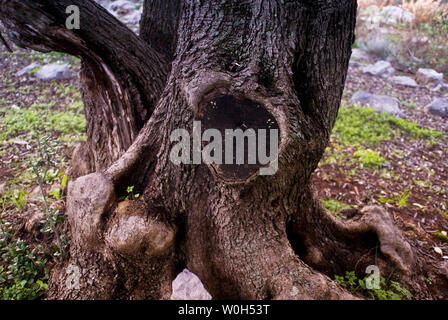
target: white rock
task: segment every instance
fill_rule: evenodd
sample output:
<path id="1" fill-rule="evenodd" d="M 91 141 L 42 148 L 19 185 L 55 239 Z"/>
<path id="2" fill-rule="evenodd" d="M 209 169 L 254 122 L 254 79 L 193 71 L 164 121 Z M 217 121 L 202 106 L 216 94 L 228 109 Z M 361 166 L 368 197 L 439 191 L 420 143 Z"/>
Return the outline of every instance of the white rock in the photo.
<path id="1" fill-rule="evenodd" d="M 380 22 L 385 24 L 412 23 L 414 19 L 414 14 L 399 7 L 393 6 L 386 6 L 379 12 Z"/>
<path id="2" fill-rule="evenodd" d="M 15 144 L 22 146 L 29 146 L 29 143 L 25 141 L 21 140 L 15 140 L 14 143 Z"/>
<path id="3" fill-rule="evenodd" d="M 141 10 L 134 10 L 134 11 L 128 14 L 121 18 L 122 21 L 126 24 L 134 25 L 139 24 L 140 20 L 141 20 L 142 12 Z"/>
<path id="4" fill-rule="evenodd" d="M 358 103 L 365 107 L 369 107 L 374 109 L 379 112 L 386 112 L 393 115 L 398 117 L 405 118 L 405 114 L 401 111 L 400 107 L 400 103 L 398 99 L 382 95 L 377 95 L 373 94 L 360 90 L 355 93 L 350 100 L 351 103 Z"/>
<path id="5" fill-rule="evenodd" d="M 427 111 L 432 114 L 444 117 L 448 117 L 448 99 L 444 98 L 438 98 L 434 100 L 431 103 L 426 106 Z"/>
<path id="6" fill-rule="evenodd" d="M 440 84 L 443 80 L 443 74 L 436 71 L 432 69 L 424 68 L 419 68 L 417 72 L 416 77 L 416 81 L 421 84 L 425 85 L 430 84 L 436 85 Z"/>
<path id="7" fill-rule="evenodd" d="M 393 74 L 395 70 L 388 61 L 381 60 L 373 64 L 367 66 L 362 69 L 362 72 L 365 73 L 375 76 L 380 76 L 384 78 L 386 78 Z"/>
<path id="8" fill-rule="evenodd" d="M 184 269 L 175 279 L 172 284 L 173 289 L 171 299 L 174 300 L 211 300 L 211 295 L 207 292 L 199 278 L 194 274 L 187 269 Z"/>
<path id="9" fill-rule="evenodd" d="M 431 91 L 436 92 L 448 92 L 448 84 L 445 83 L 441 83 L 439 84 L 435 87 L 432 89 L 431 90 Z"/>
<path id="10" fill-rule="evenodd" d="M 397 85 L 412 87 L 417 87 L 418 85 L 415 80 L 409 77 L 405 76 L 396 76 L 391 78 L 392 84 L 393 82 L 396 86 Z"/>
<path id="11" fill-rule="evenodd" d="M 71 66 L 68 64 L 60 64 L 55 63 L 47 65 L 44 66 L 35 73 L 36 78 L 43 80 L 62 80 L 69 79 L 73 77 L 73 75 L 71 71 Z"/>
<path id="12" fill-rule="evenodd" d="M 352 49 L 351 59 L 355 60 L 359 60 L 363 61 L 368 60 L 370 59 L 370 55 L 364 51 L 360 49 L 354 48 L 356 49 Z"/>
<path id="13" fill-rule="evenodd" d="M 443 256 L 443 252 L 441 248 L 438 247 L 434 247 L 434 251 L 439 254 Z"/>
<path id="14" fill-rule="evenodd" d="M 133 3 L 129 1 L 125 0 L 119 0 L 111 3 L 108 8 L 111 12 L 117 15 L 126 15 L 136 10 L 136 5 Z"/>
<path id="15" fill-rule="evenodd" d="M 40 66 L 40 64 L 39 63 L 33 62 L 16 73 L 17 77 L 18 75 L 19 77 L 29 73 L 34 70 L 38 69 Z"/>

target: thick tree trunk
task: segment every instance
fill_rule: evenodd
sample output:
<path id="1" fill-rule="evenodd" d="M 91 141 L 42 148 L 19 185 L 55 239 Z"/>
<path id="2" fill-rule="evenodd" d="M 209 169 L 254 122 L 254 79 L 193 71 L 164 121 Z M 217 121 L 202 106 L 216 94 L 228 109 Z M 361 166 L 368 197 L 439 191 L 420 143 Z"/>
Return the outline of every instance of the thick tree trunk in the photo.
<path id="1" fill-rule="evenodd" d="M 69 184 L 67 212 L 71 228 L 71 260 L 53 272 L 50 293 L 51 298 L 169 298 L 173 278 L 184 266 L 198 275 L 214 298 L 279 299 L 354 298 L 327 277 L 354 267 L 378 241 L 387 267 L 395 266 L 406 276 L 412 275 L 415 259 L 409 246 L 400 235 L 389 216 L 380 207 L 368 208 L 348 222 L 342 223 L 331 217 L 314 201 L 309 184 L 311 174 L 316 167 L 328 142 L 341 100 L 354 35 L 356 0 L 292 1 L 281 2 L 266 0 L 240 1 L 206 1 L 146 0 L 140 38 L 135 35 L 91 0 L 35 1 L 0 0 L 0 18 L 8 29 L 11 38 L 20 45 L 38 50 L 59 50 L 79 56 L 83 62 L 82 80 L 86 112 L 88 141 L 75 156 L 76 176 L 83 176 Z M 268 122 L 280 131 L 278 171 L 270 176 L 257 175 L 259 165 L 177 165 L 170 161 L 170 152 L 174 144 L 169 138 L 173 130 L 184 128 L 191 133 L 194 120 L 201 120 L 204 128 L 233 129 L 244 126 L 268 129 Z M 70 31 L 64 28 L 66 6 L 74 4 L 81 8 L 81 29 Z M 74 290 L 66 286 L 66 268 L 69 263 L 81 269 L 81 290 Z M 143 196 L 137 200 L 117 202 L 125 188 L 132 184 Z"/>

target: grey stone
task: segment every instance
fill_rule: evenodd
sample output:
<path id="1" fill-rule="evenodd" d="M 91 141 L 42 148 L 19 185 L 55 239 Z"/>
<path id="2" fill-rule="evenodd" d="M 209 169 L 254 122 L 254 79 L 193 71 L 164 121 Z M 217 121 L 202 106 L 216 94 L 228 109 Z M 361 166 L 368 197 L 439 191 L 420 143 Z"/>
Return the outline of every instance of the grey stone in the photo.
<path id="1" fill-rule="evenodd" d="M 365 107 L 369 107 L 374 109 L 379 112 L 386 112 L 393 115 L 398 117 L 405 118 L 404 114 L 400 108 L 400 103 L 398 99 L 382 95 L 377 95 L 373 94 L 360 90 L 355 93 L 350 100 L 351 103 L 358 103 Z"/>
<path id="2" fill-rule="evenodd" d="M 60 64 L 54 63 L 52 64 L 46 65 L 44 66 L 35 73 L 36 78 L 43 80 L 49 80 L 47 81 L 56 80 L 62 80 L 69 79 L 73 77 L 73 75 L 71 71 L 71 66 L 68 64 Z"/>
<path id="3" fill-rule="evenodd" d="M 441 85 L 440 83 L 441 91 L 444 92 L 448 92 L 448 83 L 442 83 Z"/>
<path id="4" fill-rule="evenodd" d="M 436 71 L 432 69 L 424 68 L 419 68 L 417 72 L 416 77 L 416 81 L 421 84 L 425 85 L 429 84 L 436 85 L 440 84 L 443 80 L 443 74 Z"/>
<path id="5" fill-rule="evenodd" d="M 25 141 L 21 140 L 17 140 L 13 141 L 14 144 L 22 146 L 29 146 L 29 143 Z"/>
<path id="6" fill-rule="evenodd" d="M 126 24 L 134 25 L 139 24 L 142 14 L 142 10 L 135 10 L 121 18 L 122 21 Z"/>
<path id="7" fill-rule="evenodd" d="M 386 24 L 391 24 L 406 23 L 408 24 L 413 22 L 414 18 L 414 14 L 396 6 L 386 6 L 379 12 L 380 22 Z"/>
<path id="8" fill-rule="evenodd" d="M 438 98 L 434 100 L 431 103 L 426 106 L 427 111 L 432 114 L 444 117 L 448 117 L 448 98 Z"/>
<path id="9" fill-rule="evenodd" d="M 366 73 L 375 76 L 380 76 L 384 78 L 386 78 L 393 74 L 395 70 L 388 61 L 381 60 L 373 64 L 369 65 L 363 68 L 361 72 Z"/>
<path id="10" fill-rule="evenodd" d="M 441 83 L 439 84 L 431 90 L 435 92 L 439 92 L 443 93 L 448 92 L 448 84 L 444 83 Z"/>
<path id="11" fill-rule="evenodd" d="M 39 63 L 33 62 L 16 73 L 17 77 L 18 75 L 19 77 L 29 73 L 34 70 L 38 69 L 40 66 L 40 64 Z"/>
<path id="12" fill-rule="evenodd" d="M 370 59 L 370 55 L 364 51 L 360 49 L 354 48 L 356 49 L 352 49 L 351 59 L 353 60 L 357 60 L 362 61 L 368 60 Z"/>
<path id="13" fill-rule="evenodd" d="M 391 80 L 393 84 L 398 85 L 410 87 L 417 87 L 418 85 L 415 80 L 409 77 L 405 76 L 394 76 L 396 77 L 392 77 Z"/>
<path id="14" fill-rule="evenodd" d="M 173 289 L 171 299 L 174 300 L 211 300 L 211 295 L 207 292 L 199 278 L 194 274 L 187 269 L 184 269 L 175 279 L 172 284 Z"/>
<path id="15" fill-rule="evenodd" d="M 116 15 L 126 15 L 136 10 L 136 4 L 126 0 L 120 0 L 112 2 L 107 9 Z"/>

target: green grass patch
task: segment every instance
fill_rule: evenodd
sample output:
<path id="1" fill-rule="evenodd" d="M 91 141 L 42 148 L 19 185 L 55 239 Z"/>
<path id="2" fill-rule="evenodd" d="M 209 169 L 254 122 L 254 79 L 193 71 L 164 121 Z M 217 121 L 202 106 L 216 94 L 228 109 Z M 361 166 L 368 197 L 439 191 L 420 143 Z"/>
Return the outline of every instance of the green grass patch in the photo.
<path id="1" fill-rule="evenodd" d="M 341 218 L 342 216 L 341 210 L 347 210 L 352 208 L 353 207 L 345 203 L 333 199 L 329 199 L 327 200 L 321 200 L 321 203 L 324 208 L 329 211 L 329 213 L 333 215 L 334 216 Z"/>
<path id="2" fill-rule="evenodd" d="M 54 132 L 62 134 L 59 138 L 62 142 L 75 141 L 81 140 L 84 134 L 86 125 L 82 109 L 84 105 L 80 102 L 76 102 L 63 111 L 53 110 L 54 103 L 38 104 L 34 104 L 29 108 L 0 110 L 0 140 L 4 142 L 19 135 L 25 135 L 25 140 L 35 139 L 47 132 Z"/>
<path id="3" fill-rule="evenodd" d="M 400 137 L 404 137 L 408 136 L 412 139 L 427 139 L 435 142 L 445 134 L 434 130 L 421 128 L 417 123 L 411 122 L 405 119 L 396 118 L 389 114 L 385 113 L 379 113 L 371 108 L 365 108 L 357 106 L 351 107 L 341 107 L 339 111 L 338 117 L 334 128 L 333 133 L 338 141 L 345 145 L 361 145 L 375 146 L 385 141 L 389 141 Z"/>

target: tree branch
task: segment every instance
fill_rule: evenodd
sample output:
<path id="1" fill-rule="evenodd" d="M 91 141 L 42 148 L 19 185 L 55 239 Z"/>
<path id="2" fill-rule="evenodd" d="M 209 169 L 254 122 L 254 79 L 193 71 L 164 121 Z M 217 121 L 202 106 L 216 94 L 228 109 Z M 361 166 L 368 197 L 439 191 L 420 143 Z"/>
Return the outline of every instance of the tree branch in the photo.
<path id="1" fill-rule="evenodd" d="M 150 86 L 151 95 L 148 99 L 150 112 L 156 103 L 164 86 L 167 74 L 166 60 L 154 50 L 148 42 L 143 41 L 128 28 L 99 5 L 91 0 L 62 0 L 58 1 L 44 0 L 2 0 L 0 8 L 0 18 L 8 29 L 11 40 L 21 46 L 40 51 L 47 51 L 52 50 L 65 52 L 83 58 L 91 52 L 100 57 L 107 66 L 115 73 L 126 71 L 131 76 L 135 78 L 142 73 L 146 74 L 144 86 Z M 64 26 L 67 18 L 66 8 L 72 5 L 80 7 L 81 25 L 79 30 L 69 30 Z"/>
<path id="2" fill-rule="evenodd" d="M 139 37 L 99 5 L 91 0 L 0 0 L 0 19 L 8 31 L 9 38 L 19 46 L 45 52 L 58 51 L 81 57 L 82 61 L 81 80 L 87 121 L 88 149 L 91 153 L 90 157 L 94 163 L 86 166 L 92 171 L 104 170 L 124 152 L 132 143 L 140 130 L 152 114 L 164 88 L 169 71 L 169 65 L 166 59 L 152 48 L 150 44 Z M 69 16 L 66 12 L 67 6 L 77 5 L 80 10 L 80 29 L 66 29 L 66 20 Z"/>

